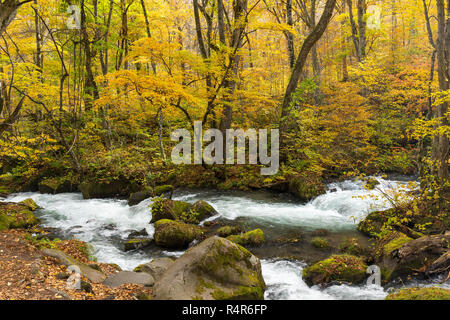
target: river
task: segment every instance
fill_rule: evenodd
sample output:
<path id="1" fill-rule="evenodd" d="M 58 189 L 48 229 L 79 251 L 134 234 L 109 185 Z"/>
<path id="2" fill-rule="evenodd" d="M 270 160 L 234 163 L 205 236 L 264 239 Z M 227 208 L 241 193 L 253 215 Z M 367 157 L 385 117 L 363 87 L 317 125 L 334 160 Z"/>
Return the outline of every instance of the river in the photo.
<path id="1" fill-rule="evenodd" d="M 226 192 L 211 190 L 181 190 L 174 193 L 174 199 L 194 202 L 201 199 L 209 202 L 219 213 L 207 220 L 238 221 L 250 227 L 260 227 L 271 238 L 297 232 L 308 234 L 317 229 L 326 229 L 339 240 L 339 235 L 357 235 L 356 224 L 371 211 L 389 208 L 389 204 L 381 197 L 378 191 L 366 191 L 360 181 L 345 181 L 329 184 L 327 193 L 318 197 L 307 203 L 301 203 L 286 195 L 281 195 L 265 192 Z M 115 263 L 125 270 L 130 270 L 142 263 L 148 262 L 153 258 L 167 256 L 180 256 L 183 251 L 168 251 L 160 249 L 124 252 L 120 246 L 132 231 L 145 229 L 151 238 L 154 233 L 154 227 L 149 222 L 151 218 L 150 208 L 151 199 L 146 200 L 135 206 L 129 207 L 126 200 L 114 199 L 100 199 L 84 200 L 80 193 L 68 193 L 55 195 L 35 193 L 19 193 L 8 196 L 7 201 L 17 202 L 31 197 L 42 209 L 36 211 L 44 226 L 58 229 L 63 238 L 74 238 L 88 242 L 94 247 L 94 254 L 99 262 Z M 254 253 L 261 258 L 263 275 L 267 285 L 266 299 L 383 299 L 388 293 L 381 287 L 373 286 L 364 286 L 335 285 L 324 289 L 317 287 L 309 288 L 302 279 L 302 270 L 306 265 L 299 248 L 289 246 L 283 251 L 276 246 L 272 249 L 258 249 Z M 401 188 L 404 181 L 383 179 L 378 177 L 379 188 L 386 192 L 393 188 Z M 410 282 L 408 286 L 419 285 L 426 286 L 435 284 Z M 298 250 L 297 259 L 285 259 L 287 249 L 289 256 L 296 256 L 295 251 Z M 450 287 L 449 282 L 443 286 Z"/>

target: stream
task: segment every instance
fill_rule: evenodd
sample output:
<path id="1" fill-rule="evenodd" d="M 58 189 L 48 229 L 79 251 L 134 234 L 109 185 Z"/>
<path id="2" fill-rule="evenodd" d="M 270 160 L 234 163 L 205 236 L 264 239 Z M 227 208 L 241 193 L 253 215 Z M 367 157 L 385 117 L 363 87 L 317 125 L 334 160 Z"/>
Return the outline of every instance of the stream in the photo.
<path id="1" fill-rule="evenodd" d="M 288 196 L 266 192 L 249 192 L 202 190 L 181 190 L 174 193 L 173 199 L 194 202 L 201 199 L 210 203 L 219 213 L 207 220 L 218 220 L 243 224 L 247 227 L 260 228 L 265 232 L 269 241 L 280 236 L 302 233 L 307 236 L 317 229 L 326 229 L 337 241 L 349 236 L 359 236 L 355 225 L 371 211 L 389 208 L 389 204 L 380 197 L 379 191 L 366 191 L 360 181 L 345 181 L 329 184 L 327 193 L 318 197 L 307 203 L 298 202 Z M 170 251 L 154 248 L 150 250 L 125 252 L 120 248 L 131 232 L 145 228 L 151 238 L 154 233 L 154 226 L 150 224 L 151 214 L 149 207 L 152 199 L 148 199 L 135 206 L 129 207 L 126 200 L 114 199 L 101 199 L 83 200 L 82 195 L 78 193 L 68 193 L 55 195 L 35 193 L 17 193 L 9 196 L 6 201 L 18 202 L 31 197 L 41 208 L 35 214 L 41 219 L 43 226 L 59 229 L 64 239 L 73 238 L 88 242 L 94 247 L 94 254 L 99 262 L 118 264 L 123 270 L 132 270 L 140 264 L 149 262 L 154 258 L 168 256 L 179 257 L 184 251 Z M 303 256 L 305 251 L 299 247 L 274 245 L 270 248 L 260 248 L 253 253 L 261 258 L 263 275 L 267 285 L 266 299 L 300 300 L 319 299 L 369 299 L 373 300 L 384 299 L 388 292 L 382 288 L 374 285 L 366 286 L 333 285 L 325 289 L 315 286 L 310 289 L 302 279 L 302 269 L 307 265 Z M 401 188 L 405 179 L 386 180 L 376 177 L 379 182 L 378 188 L 384 191 L 394 188 Z M 409 282 L 406 286 L 430 286 L 436 283 L 422 282 Z M 450 287 L 448 281 L 443 287 Z"/>

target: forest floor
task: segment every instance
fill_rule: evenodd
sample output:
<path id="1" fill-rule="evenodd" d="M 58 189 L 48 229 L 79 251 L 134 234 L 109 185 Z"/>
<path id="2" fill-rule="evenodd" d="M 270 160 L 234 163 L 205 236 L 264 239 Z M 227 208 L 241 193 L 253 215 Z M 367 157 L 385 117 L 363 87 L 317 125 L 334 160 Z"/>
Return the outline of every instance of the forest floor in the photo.
<path id="1" fill-rule="evenodd" d="M 66 266 L 58 264 L 55 259 L 42 255 L 39 249 L 25 239 L 27 232 L 22 230 L 7 230 L 0 232 L 0 300 L 137 300 L 136 296 L 140 294 L 151 294 L 150 290 L 137 285 L 125 285 L 112 289 L 102 284 L 98 284 L 92 283 L 83 277 L 82 279 L 90 284 L 92 293 L 80 290 L 70 290 L 66 288 L 67 280 L 59 277 L 66 272 Z M 71 242 L 66 242 L 63 250 L 72 255 L 77 249 L 73 246 Z M 98 264 L 102 271 L 108 274 L 113 272 L 109 265 L 103 264 Z M 81 258 L 77 255 L 77 259 Z"/>

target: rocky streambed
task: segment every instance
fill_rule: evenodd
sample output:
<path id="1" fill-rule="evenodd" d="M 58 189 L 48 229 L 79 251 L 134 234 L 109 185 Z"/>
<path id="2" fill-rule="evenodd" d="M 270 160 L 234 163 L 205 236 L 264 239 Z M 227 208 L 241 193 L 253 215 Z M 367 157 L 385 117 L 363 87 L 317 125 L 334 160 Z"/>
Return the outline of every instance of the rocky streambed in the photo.
<path id="1" fill-rule="evenodd" d="M 366 251 L 371 249 L 369 239 L 356 230 L 357 223 L 373 211 L 389 208 L 389 204 L 379 197 L 376 191 L 367 191 L 359 181 L 347 181 L 329 184 L 326 193 L 306 203 L 299 202 L 287 195 L 264 192 L 220 192 L 213 190 L 178 190 L 173 195 L 173 199 L 194 204 L 201 200 L 210 203 L 215 211 L 199 218 L 201 228 L 210 233 L 218 233 L 224 226 L 241 231 L 260 230 L 264 233 L 264 240 L 260 243 L 242 243 L 261 260 L 263 278 L 267 286 L 265 293 L 265 299 L 383 299 L 388 293 L 386 289 L 378 286 L 355 285 L 336 282 L 323 287 L 303 278 L 303 270 L 308 266 L 333 254 L 345 253 L 345 242 L 349 248 L 355 242 Z M 153 241 L 165 241 L 164 237 L 159 236 L 155 237 L 155 228 L 178 228 L 174 224 L 164 225 L 164 219 L 154 223 L 149 223 L 153 218 L 149 206 L 155 201 L 150 197 L 131 207 L 126 200 L 112 199 L 96 199 L 84 200 L 80 193 L 49 194 L 31 193 L 21 193 L 8 196 L 7 201 L 18 202 L 30 197 L 42 208 L 35 212 L 45 227 L 53 228 L 54 236 L 65 238 L 74 238 L 90 243 L 94 249 L 93 255 L 101 262 L 118 264 L 124 270 L 131 270 L 156 258 L 167 257 L 178 258 L 186 251 L 182 244 L 178 247 L 155 245 Z M 398 187 L 401 181 L 385 180 L 377 177 L 380 189 L 385 190 Z M 408 282 L 406 286 L 435 286 L 439 279 L 418 282 L 413 280 Z M 233 239 L 241 242 L 247 239 Z M 448 283 L 443 287 L 450 287 Z"/>

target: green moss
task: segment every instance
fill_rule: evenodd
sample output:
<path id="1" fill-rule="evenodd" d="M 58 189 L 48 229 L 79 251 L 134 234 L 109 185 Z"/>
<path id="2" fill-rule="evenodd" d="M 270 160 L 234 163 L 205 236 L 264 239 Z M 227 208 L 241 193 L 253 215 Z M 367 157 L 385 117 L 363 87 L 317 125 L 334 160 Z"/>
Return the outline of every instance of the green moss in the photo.
<path id="1" fill-rule="evenodd" d="M 235 243 L 242 245 L 260 245 L 265 242 L 265 237 L 264 232 L 260 229 L 256 229 L 246 233 L 238 235 L 232 235 L 227 237 L 227 239 Z"/>
<path id="2" fill-rule="evenodd" d="M 394 239 L 389 241 L 388 243 L 383 246 L 383 251 L 385 255 L 388 255 L 393 251 L 401 247 L 405 244 L 413 240 L 413 239 L 408 237 L 405 235 L 401 233 L 397 233 L 395 238 Z"/>
<path id="3" fill-rule="evenodd" d="M 227 237 L 231 235 L 235 235 L 241 233 L 242 231 L 240 227 L 236 226 L 226 226 L 219 228 L 217 231 L 217 235 L 221 236 L 222 237 Z"/>
<path id="4" fill-rule="evenodd" d="M 174 222 L 174 220 L 166 219 L 161 219 L 154 223 L 155 228 L 156 228 L 161 225 L 168 223 Z"/>
<path id="5" fill-rule="evenodd" d="M 0 231 L 9 229 L 10 225 L 10 218 L 7 216 L 3 214 L 0 214 Z"/>
<path id="6" fill-rule="evenodd" d="M 22 204 L 26 206 L 32 211 L 34 211 L 40 207 L 34 202 L 36 201 L 32 200 L 34 199 L 28 198 L 24 200 L 19 203 Z"/>
<path id="7" fill-rule="evenodd" d="M 323 238 L 319 237 L 316 237 L 311 240 L 311 244 L 315 247 L 321 249 L 325 249 L 330 248 L 330 245 L 328 239 Z"/>
<path id="8" fill-rule="evenodd" d="M 374 237 L 381 232 L 383 225 L 387 222 L 389 218 L 395 215 L 395 209 L 390 209 L 385 211 L 376 211 L 371 213 L 363 220 L 358 224 L 358 230 L 367 236 Z"/>
<path id="9" fill-rule="evenodd" d="M 179 217 L 179 219 L 187 223 L 192 223 L 197 224 L 199 223 L 206 218 L 214 215 L 217 214 L 216 210 L 209 204 L 206 202 L 202 200 L 195 202 L 188 210 L 183 210 Z"/>
<path id="10" fill-rule="evenodd" d="M 172 185 L 162 185 L 154 188 L 153 193 L 155 197 L 158 197 L 166 193 L 171 192 L 175 189 L 174 188 Z"/>
<path id="11" fill-rule="evenodd" d="M 376 186 L 377 186 L 381 183 L 379 181 L 374 178 L 368 178 L 364 181 L 366 182 L 364 186 L 367 190 L 374 190 Z"/>
<path id="12" fill-rule="evenodd" d="M 366 277 L 366 272 L 367 266 L 361 258 L 350 255 L 334 255 L 329 258 L 304 269 L 303 272 L 303 277 L 306 283 L 310 285 L 315 285 L 323 283 L 328 283 L 332 281 L 341 281 L 353 283 L 361 283 Z"/>
<path id="13" fill-rule="evenodd" d="M 386 298 L 386 300 L 450 300 L 450 290 L 442 288 L 432 287 L 428 288 L 409 288 L 403 289 L 397 292 L 389 294 Z"/>
<path id="14" fill-rule="evenodd" d="M 177 201 L 161 198 L 155 198 L 151 206 L 152 216 L 151 224 L 159 220 L 164 219 L 177 220 L 186 213 L 189 212 L 190 204 L 186 202 L 181 201 Z"/>
<path id="15" fill-rule="evenodd" d="M 203 229 L 199 227 L 192 225 L 176 221 L 165 221 L 164 223 L 160 223 L 156 226 L 154 238 L 157 245 L 164 247 L 173 248 L 186 248 L 189 244 L 191 242 L 199 237 L 203 234 Z"/>
<path id="16" fill-rule="evenodd" d="M 312 174 L 313 175 L 299 175 L 294 177 L 290 179 L 289 184 L 289 192 L 293 194 L 297 197 L 302 200 L 307 201 L 326 192 L 325 187 L 322 182 L 320 177 L 316 175 Z"/>
<path id="17" fill-rule="evenodd" d="M 215 300 L 264 300 L 264 289 L 261 287 L 251 287 L 241 286 L 236 289 L 232 290 L 229 292 L 222 291 L 224 290 L 217 289 L 213 291 L 212 295 Z"/>

